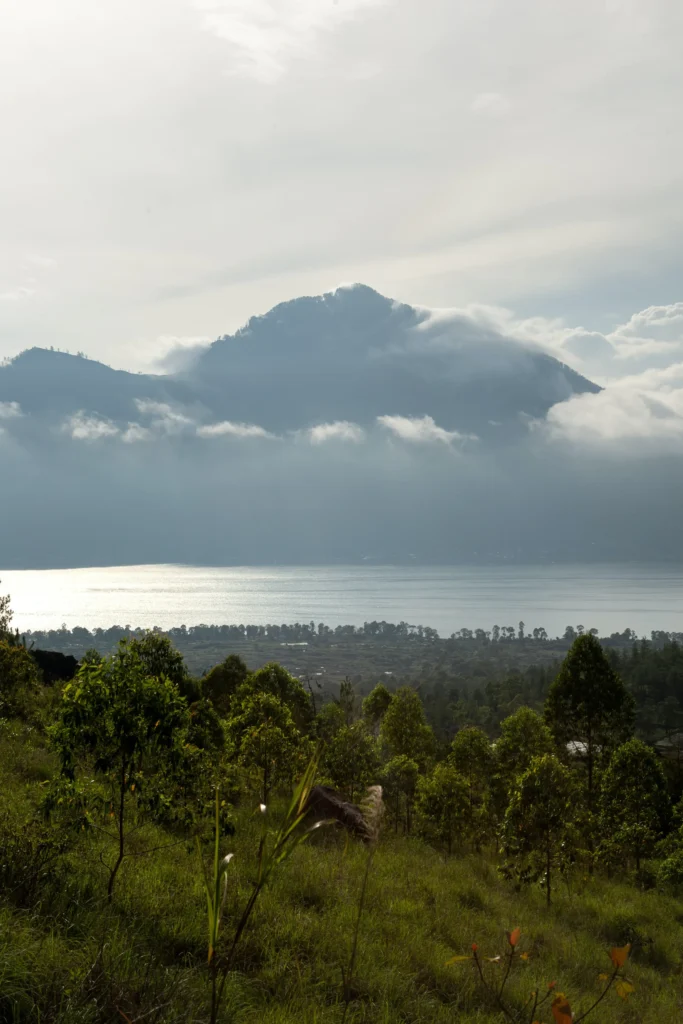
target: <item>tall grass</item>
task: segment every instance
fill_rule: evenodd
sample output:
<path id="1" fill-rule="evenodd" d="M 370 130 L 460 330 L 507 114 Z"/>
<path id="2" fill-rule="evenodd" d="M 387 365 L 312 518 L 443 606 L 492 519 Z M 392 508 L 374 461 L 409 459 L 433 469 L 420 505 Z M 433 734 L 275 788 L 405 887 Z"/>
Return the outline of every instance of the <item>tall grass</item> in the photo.
<path id="1" fill-rule="evenodd" d="M 222 915 L 214 944 L 219 984 L 228 965 L 216 1022 L 224 1024 L 342 1024 L 382 1024 L 501 1024 L 500 1009 L 482 994 L 473 968 L 445 965 L 453 956 L 470 955 L 473 942 L 495 955 L 505 943 L 505 927 L 520 926 L 528 960 L 515 962 L 505 989 L 506 999 L 516 1008 L 554 980 L 579 1016 L 599 997 L 604 987 L 598 976 L 611 970 L 607 950 L 632 943 L 627 973 L 636 990 L 623 1002 L 610 990 L 586 1024 L 663 1024 L 680 1019 L 683 996 L 683 898 L 637 888 L 627 880 L 577 876 L 548 909 L 540 887 L 518 888 L 500 877 L 489 858 L 461 852 L 447 859 L 419 841 L 381 832 L 368 869 L 369 849 L 336 829 L 321 829 L 290 849 L 279 867 L 267 872 L 267 861 L 286 835 L 285 822 L 293 801 L 275 799 L 265 815 L 243 806 L 235 811 L 236 832 L 218 859 L 231 852 L 224 897 L 222 877 L 219 890 Z M 107 908 L 100 855 L 108 840 L 84 831 L 37 888 L 0 890 L 0 1024 L 185 1024 L 208 1024 L 210 1013 L 206 885 L 192 844 L 178 844 L 137 860 L 134 873 L 124 860 L 113 905 Z M 4 745 L 0 768 L 1 820 L 21 830 L 38 802 L 50 760 L 37 741 L 23 736 Z M 152 824 L 139 833 L 141 849 L 165 845 L 170 836 Z M 265 879 L 233 951 L 232 943 L 260 878 Z M 209 882 L 215 869 L 215 834 L 205 850 Z M 348 1002 L 339 983 L 342 966 L 351 980 Z M 548 1002 L 537 1018 L 551 1024 Z M 495 980 L 503 980 L 497 965 L 489 965 Z"/>
<path id="2" fill-rule="evenodd" d="M 208 943 L 208 963 L 211 974 L 211 999 L 210 1024 L 216 1024 L 228 977 L 233 965 L 237 949 L 261 893 L 275 872 L 316 829 L 326 824 L 324 820 L 305 826 L 308 799 L 315 779 L 318 760 L 317 756 L 312 759 L 295 789 L 287 809 L 271 841 L 268 828 L 268 808 L 264 803 L 258 806 L 262 824 L 257 856 L 257 870 L 253 888 L 238 920 L 227 954 L 220 958 L 216 955 L 220 928 L 228 890 L 228 869 L 234 854 L 230 853 L 220 859 L 220 810 L 218 789 L 215 798 L 215 815 L 213 873 L 209 876 L 201 855 L 201 846 L 197 843 L 207 903 Z"/>

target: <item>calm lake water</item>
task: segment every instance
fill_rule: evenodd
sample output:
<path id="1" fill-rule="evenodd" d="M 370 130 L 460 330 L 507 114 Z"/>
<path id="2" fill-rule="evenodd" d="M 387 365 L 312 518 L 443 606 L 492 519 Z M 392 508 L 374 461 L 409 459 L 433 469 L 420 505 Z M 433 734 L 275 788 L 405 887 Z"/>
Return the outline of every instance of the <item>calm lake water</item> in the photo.
<path id="1" fill-rule="evenodd" d="M 389 566 L 233 568 L 174 565 L 149 565 L 120 567 L 55 570 L 0 571 L 0 593 L 11 593 L 16 625 L 21 631 L 81 625 L 90 628 L 118 625 L 169 627 L 194 624 L 324 622 L 331 626 L 377 620 L 428 625 L 447 636 L 457 629 L 517 624 L 521 618 L 528 629 L 542 625 L 550 635 L 561 634 L 567 624 L 596 627 L 602 635 L 629 627 L 642 636 L 654 628 L 683 632 L 683 567 L 642 566 L 424 567 L 393 567 Z"/>

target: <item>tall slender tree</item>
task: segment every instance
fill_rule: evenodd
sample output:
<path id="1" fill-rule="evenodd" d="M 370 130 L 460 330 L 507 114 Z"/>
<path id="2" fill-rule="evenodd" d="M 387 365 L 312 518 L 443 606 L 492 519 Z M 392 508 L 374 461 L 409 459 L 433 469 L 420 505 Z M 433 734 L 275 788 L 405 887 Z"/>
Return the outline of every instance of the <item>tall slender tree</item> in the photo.
<path id="1" fill-rule="evenodd" d="M 508 870 L 527 882 L 541 878 L 545 884 L 547 902 L 549 906 L 552 898 L 552 880 L 556 870 L 564 861 L 572 844 L 575 795 L 575 786 L 571 772 L 552 754 L 533 758 L 527 771 L 518 778 L 505 817 L 502 830 L 503 848 L 508 861 Z"/>
<path id="2" fill-rule="evenodd" d="M 588 804 L 590 810 L 594 807 L 596 765 L 606 764 L 612 751 L 629 738 L 633 730 L 635 707 L 633 698 L 609 663 L 598 639 L 590 634 L 582 634 L 575 639 L 547 696 L 545 707 L 545 718 L 557 742 L 585 762 Z"/>

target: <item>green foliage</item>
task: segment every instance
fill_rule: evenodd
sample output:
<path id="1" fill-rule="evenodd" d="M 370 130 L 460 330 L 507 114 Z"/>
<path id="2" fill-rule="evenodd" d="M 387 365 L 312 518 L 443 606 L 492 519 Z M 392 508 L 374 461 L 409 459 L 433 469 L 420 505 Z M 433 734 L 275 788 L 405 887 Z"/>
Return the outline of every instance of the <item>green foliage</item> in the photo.
<path id="1" fill-rule="evenodd" d="M 24 718 L 30 718 L 36 710 L 36 701 L 40 686 L 40 678 L 38 670 L 30 654 L 23 645 L 13 642 L 9 639 L 0 639 L 0 716 L 5 717 L 20 716 Z"/>
<path id="2" fill-rule="evenodd" d="M 598 639 L 589 633 L 577 637 L 562 664 L 559 674 L 550 688 L 545 705 L 546 720 L 559 744 L 581 744 L 584 752 L 582 756 L 586 763 L 589 806 L 591 807 L 595 784 L 595 766 L 606 761 L 610 753 L 632 734 L 635 710 L 634 701 L 611 666 Z"/>
<path id="3" fill-rule="evenodd" d="M 379 770 L 379 758 L 377 744 L 364 722 L 357 722 L 351 725 L 345 724 L 337 731 L 324 748 L 321 761 L 321 775 L 348 800 L 352 802 L 375 781 Z"/>
<path id="4" fill-rule="evenodd" d="M 353 684 L 347 677 L 340 682 L 338 704 L 344 717 L 344 721 L 347 726 L 351 725 L 356 717 L 356 711 L 357 699 Z"/>
<path id="5" fill-rule="evenodd" d="M 450 856 L 455 841 L 466 833 L 466 828 L 471 811 L 469 786 L 466 780 L 451 763 L 444 762 L 436 765 L 432 773 L 427 777 L 421 777 L 418 782 L 417 801 L 418 833 L 433 844 L 444 847 Z"/>
<path id="6" fill-rule="evenodd" d="M 418 693 L 408 687 L 402 687 L 393 694 L 383 718 L 380 731 L 380 740 L 392 758 L 403 756 L 416 762 L 422 770 L 434 751 L 434 737 L 431 729 L 426 723 L 424 709 Z"/>
<path id="7" fill-rule="evenodd" d="M 117 843 L 118 855 L 109 866 L 108 896 L 111 900 L 115 878 L 126 854 L 127 806 L 130 802 L 137 810 L 159 799 L 159 784 L 170 770 L 180 764 L 189 723 L 187 704 L 175 685 L 167 679 L 152 677 L 137 650 L 123 640 L 116 654 L 110 658 L 82 665 L 75 679 L 64 688 L 58 720 L 50 733 L 61 760 L 63 775 L 73 780 L 79 770 L 94 771 L 105 787 L 100 811 L 116 822 L 116 833 L 105 832 Z"/>
<path id="8" fill-rule="evenodd" d="M 547 902 L 551 903 L 552 877 L 556 868 L 566 868 L 575 843 L 574 824 L 576 790 L 571 773 L 553 754 L 533 758 L 527 771 L 518 778 L 504 820 L 501 832 L 503 849 L 507 862 L 503 871 L 524 881 L 544 880 Z"/>
<path id="9" fill-rule="evenodd" d="M 362 706 L 363 715 L 369 723 L 375 734 L 378 734 L 382 720 L 391 702 L 392 694 L 384 684 L 379 683 L 363 701 Z"/>
<path id="10" fill-rule="evenodd" d="M 410 833 L 412 826 L 412 812 L 419 775 L 419 767 L 416 761 L 403 754 L 391 758 L 384 766 L 382 772 L 382 781 L 386 808 L 397 832 L 401 823 L 404 833 Z"/>
<path id="11" fill-rule="evenodd" d="M 653 750 L 638 739 L 631 739 L 614 752 L 601 780 L 600 795 L 600 832 L 603 837 L 597 856 L 610 865 L 627 863 L 631 858 L 635 862 L 636 870 L 640 870 L 641 859 L 653 852 L 656 843 L 668 826 L 671 815 L 670 801 L 662 768 Z"/>
<path id="12" fill-rule="evenodd" d="M 211 1024 L 216 1024 L 227 980 L 233 965 L 236 951 L 262 891 L 276 871 L 307 838 L 314 831 L 325 823 L 319 822 L 307 827 L 305 823 L 308 800 L 317 770 L 317 757 L 314 756 L 304 771 L 275 835 L 271 836 L 268 829 L 268 807 L 263 803 L 260 808 L 261 832 L 258 846 L 256 875 L 252 891 L 239 918 L 227 955 L 220 960 L 216 955 L 220 929 L 227 893 L 227 873 L 233 854 L 228 854 L 221 859 L 219 854 L 220 836 L 219 809 L 219 794 L 216 790 L 215 807 L 213 866 L 211 876 L 206 870 L 201 854 L 201 845 L 197 843 L 207 904 L 208 942 L 208 962 L 211 973 Z"/>
<path id="13" fill-rule="evenodd" d="M 56 869 L 61 857 L 76 841 L 68 829 L 58 827 L 35 814 L 20 818 L 6 807 L 0 813 L 0 891 L 14 903 L 20 906 L 31 905 L 43 888 L 57 881 Z"/>
<path id="14" fill-rule="evenodd" d="M 494 746 L 494 769 L 492 779 L 492 801 L 497 821 L 502 821 L 512 793 L 519 777 L 528 769 L 534 757 L 539 757 L 553 752 L 555 746 L 550 730 L 538 713 L 527 707 L 521 707 L 501 723 L 501 734 Z"/>
<path id="15" fill-rule="evenodd" d="M 460 774 L 467 784 L 468 794 L 468 804 L 465 825 L 467 833 L 476 846 L 480 846 L 487 836 L 491 817 L 489 795 L 494 758 L 493 750 L 486 734 L 480 728 L 469 726 L 458 731 L 452 743 L 448 761 Z"/>
<path id="16" fill-rule="evenodd" d="M 239 655 L 231 654 L 222 662 L 211 669 L 204 677 L 202 681 L 202 687 L 204 695 L 209 698 L 219 713 L 224 717 L 229 714 L 232 700 L 239 687 L 245 683 L 249 675 L 249 671 L 245 662 Z"/>
<path id="17" fill-rule="evenodd" d="M 310 753 L 310 745 L 303 742 L 303 738 L 296 726 L 289 706 L 271 692 L 255 691 L 244 693 L 240 689 L 238 713 L 228 720 L 227 729 L 228 739 L 238 764 L 248 772 L 258 776 L 261 801 L 267 805 L 272 787 L 282 783 L 290 783 L 302 766 L 303 761 Z"/>
<path id="18" fill-rule="evenodd" d="M 0 641 L 10 632 L 11 621 L 13 617 L 13 613 L 11 607 L 11 600 L 9 595 L 0 596 Z"/>
<path id="19" fill-rule="evenodd" d="M 322 706 L 316 717 L 314 729 L 316 737 L 324 743 L 330 743 L 346 723 L 344 711 L 338 703 L 334 701 L 330 701 Z"/>
<path id="20" fill-rule="evenodd" d="M 680 888 L 683 884 L 683 846 L 676 849 L 660 863 L 657 874 L 657 883 L 660 888 L 664 889 L 671 888 Z"/>
<path id="21" fill-rule="evenodd" d="M 297 729 L 308 730 L 312 724 L 313 714 L 310 698 L 299 680 L 294 677 L 277 663 L 269 663 L 257 671 L 249 675 L 246 681 L 238 687 L 231 709 L 231 715 L 240 714 L 239 706 L 260 693 L 272 695 L 289 710 L 292 719 Z"/>
<path id="22" fill-rule="evenodd" d="M 183 657 L 174 647 L 169 638 L 151 630 L 139 638 L 133 638 L 128 641 L 128 650 L 131 656 L 139 658 L 147 675 L 156 679 L 165 679 L 172 683 L 190 704 L 200 698 L 200 685 L 189 676 Z"/>

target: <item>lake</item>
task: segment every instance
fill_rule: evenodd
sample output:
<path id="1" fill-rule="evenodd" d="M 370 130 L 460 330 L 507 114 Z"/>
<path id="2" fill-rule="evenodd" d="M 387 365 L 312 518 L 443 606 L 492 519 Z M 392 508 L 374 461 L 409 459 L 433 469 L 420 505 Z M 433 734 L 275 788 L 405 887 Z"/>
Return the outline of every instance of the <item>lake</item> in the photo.
<path id="1" fill-rule="evenodd" d="M 541 625 L 552 635 L 561 634 L 567 624 L 596 627 L 602 636 L 628 627 L 645 636 L 653 629 L 683 632 L 683 567 L 596 565 L 461 567 L 326 566 L 313 567 L 202 567 L 179 565 L 144 565 L 122 567 L 11 571 L 0 571 L 0 593 L 11 593 L 16 625 L 22 631 L 81 625 L 91 629 L 117 624 L 145 627 L 208 624 L 323 622 L 329 625 L 359 624 L 372 619 L 432 626 L 444 637 L 463 627 L 488 629 L 495 624 L 516 626 L 521 618 L 528 630 Z"/>

